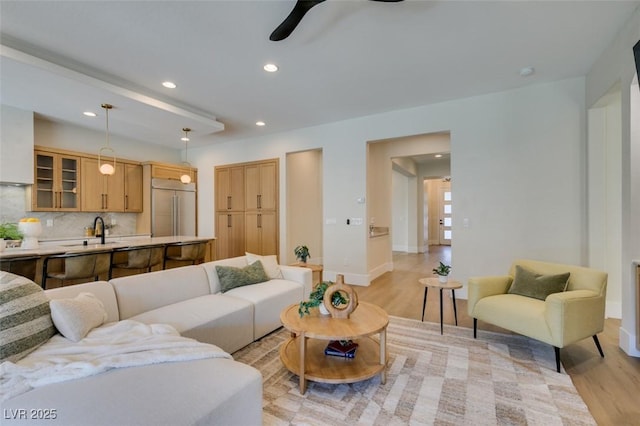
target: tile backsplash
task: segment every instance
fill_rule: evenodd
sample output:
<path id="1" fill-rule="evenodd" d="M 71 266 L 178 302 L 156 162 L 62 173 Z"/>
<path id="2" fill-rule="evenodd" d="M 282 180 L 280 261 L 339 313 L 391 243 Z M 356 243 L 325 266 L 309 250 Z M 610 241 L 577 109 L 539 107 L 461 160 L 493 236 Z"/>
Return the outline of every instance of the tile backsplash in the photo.
<path id="1" fill-rule="evenodd" d="M 42 233 L 39 238 L 40 240 L 63 238 L 80 238 L 84 236 L 84 227 L 93 225 L 94 217 L 101 216 L 104 220 L 111 235 L 131 235 L 136 233 L 137 213 L 94 213 L 72 212 L 33 212 L 25 210 L 26 200 L 25 196 L 26 186 L 0 185 L 0 223 L 9 222 L 17 222 L 24 217 L 38 217 L 42 224 Z M 46 226 L 49 220 L 53 221 L 53 226 Z"/>

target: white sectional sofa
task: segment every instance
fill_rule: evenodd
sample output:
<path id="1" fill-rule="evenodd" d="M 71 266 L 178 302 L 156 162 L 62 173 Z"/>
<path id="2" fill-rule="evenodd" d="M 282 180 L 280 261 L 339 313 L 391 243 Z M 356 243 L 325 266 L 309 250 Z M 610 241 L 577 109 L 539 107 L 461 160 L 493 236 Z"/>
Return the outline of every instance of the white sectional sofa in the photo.
<path id="1" fill-rule="evenodd" d="M 30 414 L 31 410 L 56 409 L 56 419 L 38 419 L 29 417 L 29 424 L 97 425 L 259 425 L 262 421 L 262 376 L 253 368 L 229 359 L 212 358 L 182 362 L 174 362 L 118 369 L 80 379 L 45 385 L 2 402 L 0 412 Z M 68 299 L 84 292 L 92 293 L 102 302 L 107 313 L 107 322 L 133 320 L 148 324 L 170 324 L 183 336 L 215 345 L 227 352 L 232 353 L 280 327 L 279 313 L 284 307 L 308 298 L 312 285 L 311 270 L 304 268 L 280 266 L 282 277 L 221 292 L 215 265 L 241 267 L 248 266 L 245 256 L 191 266 L 113 279 L 108 282 L 94 282 L 45 291 L 49 299 Z M 21 419 L 8 419 L 6 415 L 1 424 L 23 424 Z"/>

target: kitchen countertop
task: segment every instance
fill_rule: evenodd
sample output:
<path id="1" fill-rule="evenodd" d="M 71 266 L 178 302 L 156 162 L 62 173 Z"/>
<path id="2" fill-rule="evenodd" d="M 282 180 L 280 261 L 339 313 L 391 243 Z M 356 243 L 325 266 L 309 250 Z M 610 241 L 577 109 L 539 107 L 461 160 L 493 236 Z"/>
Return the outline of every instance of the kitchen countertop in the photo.
<path id="1" fill-rule="evenodd" d="M 104 245 L 100 244 L 100 238 L 81 238 L 65 240 L 47 241 L 40 242 L 38 248 L 33 249 L 11 248 L 7 248 L 0 253 L 0 259 L 5 259 L 36 256 L 46 256 L 56 254 L 86 252 L 106 250 L 112 250 L 117 248 L 130 247 L 149 245 L 164 245 L 183 242 L 200 241 L 209 241 L 215 239 L 211 237 L 180 236 L 158 237 L 140 236 L 133 236 L 107 237 Z M 86 246 L 82 243 L 85 241 L 89 242 Z"/>

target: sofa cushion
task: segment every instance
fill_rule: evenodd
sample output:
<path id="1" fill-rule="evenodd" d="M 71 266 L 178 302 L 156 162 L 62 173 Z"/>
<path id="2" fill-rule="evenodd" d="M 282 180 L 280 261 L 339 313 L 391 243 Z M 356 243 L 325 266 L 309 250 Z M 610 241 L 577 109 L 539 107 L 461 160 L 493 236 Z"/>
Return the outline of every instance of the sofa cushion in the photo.
<path id="1" fill-rule="evenodd" d="M 268 281 L 269 279 L 260 261 L 257 261 L 243 268 L 238 268 L 230 266 L 216 265 L 216 271 L 220 280 L 221 290 L 224 293 L 234 288 Z"/>
<path id="2" fill-rule="evenodd" d="M 199 265 L 195 265 L 118 278 L 110 280 L 115 290 L 120 313 L 120 319 L 128 319 L 138 314 L 175 303 L 206 295 L 210 293 L 208 278 L 205 272 Z"/>
<path id="3" fill-rule="evenodd" d="M 545 300 L 547 296 L 551 294 L 565 291 L 570 274 L 569 272 L 553 275 L 542 275 L 526 269 L 519 265 L 515 266 L 515 277 L 507 293 L 521 295 L 538 299 Z"/>
<path id="4" fill-rule="evenodd" d="M 198 297 L 158 308 L 135 316 L 129 319 L 149 324 L 164 323 L 173 326 L 182 336 L 192 338 L 205 343 L 214 344 L 227 352 L 231 353 L 245 346 L 253 341 L 254 328 L 253 321 L 254 316 L 253 305 L 245 300 L 219 294 Z"/>
<path id="5" fill-rule="evenodd" d="M 59 299 L 51 300 L 50 303 L 51 315 L 56 329 L 66 338 L 74 342 L 77 342 L 86 336 L 88 332 L 104 323 L 107 318 L 107 313 L 101 301 L 92 293 L 82 292 L 74 298 Z"/>
<path id="6" fill-rule="evenodd" d="M 297 282 L 275 279 L 266 282 L 235 288 L 225 293 L 225 296 L 231 296 L 243 299 L 251 302 L 254 306 L 254 340 L 258 339 L 282 326 L 280 319 L 280 313 L 286 307 L 292 304 L 296 304 L 303 300 L 304 296 L 304 285 Z"/>
<path id="7" fill-rule="evenodd" d="M 271 279 L 282 279 L 283 275 L 279 266 L 276 255 L 270 255 L 264 256 L 250 253 L 246 252 L 247 262 L 249 264 L 254 264 L 257 260 L 261 262 L 266 273 Z"/>
<path id="8" fill-rule="evenodd" d="M 205 263 L 198 265 L 205 270 L 209 281 L 210 291 L 211 294 L 221 293 L 221 288 L 220 283 L 216 269 L 215 269 L 217 265 L 238 267 L 239 268 L 243 268 L 248 265 L 246 256 L 238 256 L 240 257 L 229 258 Z"/>
<path id="9" fill-rule="evenodd" d="M 111 284 L 105 281 L 97 281 L 80 284 L 68 286 L 45 290 L 45 294 L 50 300 L 70 298 L 74 298 L 81 293 L 86 292 L 90 293 L 97 297 L 102 303 L 107 314 L 107 318 L 104 322 L 114 322 L 119 320 L 119 312 L 115 292 Z"/>
<path id="10" fill-rule="evenodd" d="M 27 278 L 0 270 L 0 362 L 8 361 L 15 362 L 22 358 L 50 339 L 56 332 L 51 317 L 49 301 L 41 287 Z"/>
<path id="11" fill-rule="evenodd" d="M 60 383 L 55 383 L 40 387 L 3 402 L 1 407 L 8 412 L 22 410 L 27 413 L 45 408 L 55 409 L 57 418 L 52 420 L 7 421 L 13 424 L 49 424 L 69 426 L 156 425 L 262 425 L 262 377 L 259 371 L 247 365 L 229 359 L 211 358 L 184 362 L 171 362 L 131 368 L 114 369 L 98 375 Z"/>

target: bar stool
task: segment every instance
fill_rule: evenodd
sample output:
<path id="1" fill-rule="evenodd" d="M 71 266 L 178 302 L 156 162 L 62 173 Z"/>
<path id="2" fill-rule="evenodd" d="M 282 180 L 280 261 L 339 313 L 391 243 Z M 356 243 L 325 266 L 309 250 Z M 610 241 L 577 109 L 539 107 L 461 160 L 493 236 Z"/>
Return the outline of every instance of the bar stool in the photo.
<path id="1" fill-rule="evenodd" d="M 35 282 L 36 275 L 37 263 L 40 258 L 39 256 L 31 256 L 29 257 L 5 258 L 0 260 L 0 270 L 23 276 Z"/>
<path id="2" fill-rule="evenodd" d="M 108 276 L 111 263 L 111 250 L 104 250 L 102 251 L 97 251 L 74 253 L 68 253 L 48 256 L 44 259 L 42 277 L 42 288 L 46 290 L 46 282 L 48 278 L 54 278 L 62 281 L 62 286 L 64 286 L 64 281 L 89 278 L 93 278 L 96 282 L 102 274 Z M 48 271 L 49 262 L 56 259 L 63 260 L 63 270 L 57 271 Z"/>
<path id="3" fill-rule="evenodd" d="M 165 252 L 164 256 L 163 269 L 166 269 L 167 260 L 185 262 L 189 262 L 193 265 L 204 262 L 207 242 L 199 241 L 173 243 L 165 246 Z M 179 251 L 175 250 L 179 247 Z"/>
<path id="4" fill-rule="evenodd" d="M 113 256 L 111 262 L 111 266 L 109 270 L 109 279 L 112 278 L 113 269 L 146 269 L 149 273 L 155 265 L 163 265 L 164 259 L 164 247 L 156 245 L 149 245 L 147 246 L 142 246 L 118 248 L 113 250 Z M 127 257 L 127 262 L 118 262 L 117 258 L 119 253 L 126 253 Z"/>

